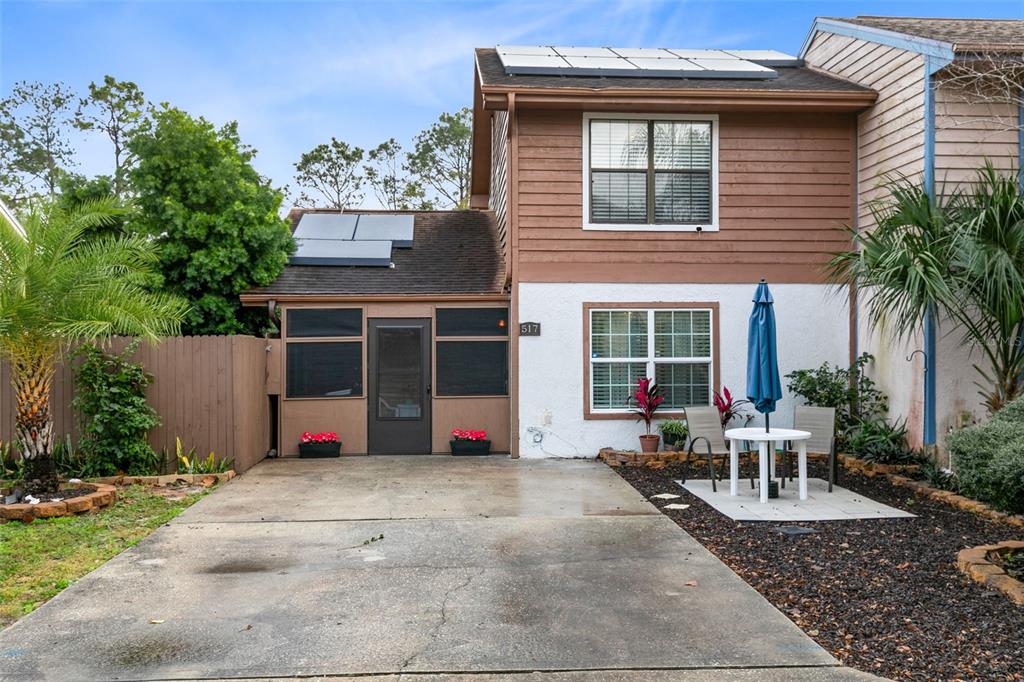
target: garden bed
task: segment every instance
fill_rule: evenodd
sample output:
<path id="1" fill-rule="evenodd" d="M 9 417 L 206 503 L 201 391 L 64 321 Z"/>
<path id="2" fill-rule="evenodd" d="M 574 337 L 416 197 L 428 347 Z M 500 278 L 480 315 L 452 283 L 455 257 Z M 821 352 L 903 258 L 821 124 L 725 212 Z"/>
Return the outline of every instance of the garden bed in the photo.
<path id="1" fill-rule="evenodd" d="M 957 556 L 961 549 L 994 544 L 1019 536 L 1020 530 L 893 484 L 884 476 L 869 477 L 849 472 L 839 484 L 877 501 L 915 514 L 917 518 L 800 523 L 819 532 L 790 538 L 781 534 L 775 522 L 733 522 L 673 482 L 683 473 L 680 463 L 667 463 L 663 468 L 621 467 L 616 471 L 646 497 L 665 492 L 681 495 L 689 509 L 663 512 L 722 560 L 820 644 L 846 665 L 894 679 L 985 679 L 1024 680 L 1024 610 L 1001 594 L 969 580 L 957 568 Z M 825 478 L 825 467 L 812 463 L 810 475 Z"/>
<path id="2" fill-rule="evenodd" d="M 29 522 L 39 519 L 76 515 L 109 506 L 116 500 L 116 487 L 110 484 L 78 482 L 63 484 L 57 493 L 43 494 L 36 503 L 21 502 L 8 504 L 0 504 L 0 520 Z"/>
<path id="3" fill-rule="evenodd" d="M 902 475 L 906 474 L 911 475 L 916 474 L 920 469 L 920 464 L 885 464 L 867 461 L 848 454 L 840 454 L 836 457 L 843 465 L 846 470 L 853 472 L 862 474 L 870 478 L 879 475 L 897 474 Z"/>

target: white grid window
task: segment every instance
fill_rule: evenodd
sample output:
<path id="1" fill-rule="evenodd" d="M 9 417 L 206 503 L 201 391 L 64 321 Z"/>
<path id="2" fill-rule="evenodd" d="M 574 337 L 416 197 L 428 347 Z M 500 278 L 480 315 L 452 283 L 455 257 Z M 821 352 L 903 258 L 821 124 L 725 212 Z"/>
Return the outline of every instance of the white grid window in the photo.
<path id="1" fill-rule="evenodd" d="M 585 229 L 624 230 L 717 230 L 718 125 L 716 116 L 679 115 L 643 116 L 627 114 L 584 114 L 584 157 L 587 185 L 584 195 L 585 209 Z"/>
<path id="2" fill-rule="evenodd" d="M 623 412 L 629 409 L 628 399 L 635 390 L 637 381 L 640 377 L 653 377 L 660 386 L 665 397 L 664 409 L 681 409 L 687 406 L 710 404 L 712 391 L 713 357 L 712 310 L 696 309 L 591 309 L 590 314 L 590 389 L 591 410 L 601 412 Z"/>

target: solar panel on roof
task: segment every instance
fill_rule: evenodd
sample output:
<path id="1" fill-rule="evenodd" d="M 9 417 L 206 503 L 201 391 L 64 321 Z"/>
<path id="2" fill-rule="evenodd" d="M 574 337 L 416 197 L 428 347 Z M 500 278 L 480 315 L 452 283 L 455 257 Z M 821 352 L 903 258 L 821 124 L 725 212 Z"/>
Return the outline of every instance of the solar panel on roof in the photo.
<path id="1" fill-rule="evenodd" d="M 391 264 L 391 241 L 356 241 L 352 240 L 296 238 L 297 249 L 289 262 L 296 265 L 333 265 L 386 267 Z"/>
<path id="2" fill-rule="evenodd" d="M 413 244 L 415 219 L 413 215 L 378 214 L 374 215 L 359 215 L 354 239 L 359 240 L 390 240 L 395 248 L 411 248 Z"/>
<path id="3" fill-rule="evenodd" d="M 553 50 L 558 54 L 565 57 L 617 57 L 616 53 L 608 48 L 600 47 L 554 47 Z"/>
<path id="4" fill-rule="evenodd" d="M 716 49 L 660 48 L 625 48 L 536 46 L 499 46 L 496 51 L 506 71 L 509 75 L 553 75 L 576 76 L 643 77 L 746 79 L 763 79 L 776 78 L 779 74 L 768 66 L 800 66 L 800 60 L 772 50 L 727 51 Z"/>
<path id="5" fill-rule="evenodd" d="M 352 214 L 330 213 L 305 213 L 300 219 L 294 233 L 295 238 L 338 239 L 352 239 L 358 216 Z"/>

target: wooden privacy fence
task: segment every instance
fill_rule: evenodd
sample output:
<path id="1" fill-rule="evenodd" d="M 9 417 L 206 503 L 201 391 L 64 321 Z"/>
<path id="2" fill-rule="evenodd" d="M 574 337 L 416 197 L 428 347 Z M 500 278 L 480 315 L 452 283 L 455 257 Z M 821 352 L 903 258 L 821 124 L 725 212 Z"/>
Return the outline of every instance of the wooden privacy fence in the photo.
<path id="1" fill-rule="evenodd" d="M 249 336 L 166 337 L 157 345 L 142 343 L 133 358 L 143 364 L 154 379 L 147 392 L 147 400 L 160 417 L 161 425 L 150 432 L 150 442 L 157 452 L 166 451 L 173 461 L 176 435 L 186 449 L 194 447 L 202 456 L 213 450 L 219 458 L 233 458 L 236 471 L 244 471 L 262 459 L 270 445 L 270 410 L 266 386 L 268 341 Z M 77 442 L 78 424 L 72 405 L 75 390 L 71 367 L 61 366 L 55 376 L 51 401 L 57 437 L 72 434 Z M 0 368 L 0 441 L 11 441 L 14 436 L 14 397 L 8 367 L 5 361 Z M 122 351 L 130 339 L 118 338 L 108 343 L 108 350 Z"/>

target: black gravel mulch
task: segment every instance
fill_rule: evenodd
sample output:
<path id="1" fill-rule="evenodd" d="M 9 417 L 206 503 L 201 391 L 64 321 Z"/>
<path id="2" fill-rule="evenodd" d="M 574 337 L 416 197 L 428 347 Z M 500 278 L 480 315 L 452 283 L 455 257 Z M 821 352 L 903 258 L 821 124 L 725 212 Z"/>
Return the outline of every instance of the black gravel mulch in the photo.
<path id="1" fill-rule="evenodd" d="M 954 564 L 959 549 L 1024 537 L 1020 529 L 985 519 L 891 484 L 885 479 L 846 474 L 840 485 L 872 499 L 914 513 L 918 518 L 799 523 L 739 522 L 730 519 L 673 483 L 680 478 L 680 464 L 660 469 L 618 468 L 622 477 L 648 498 L 662 492 L 681 494 L 689 509 L 663 512 L 705 546 L 839 660 L 848 666 L 894 679 L 935 680 L 1024 680 L 1024 610 L 999 593 L 986 589 L 963 576 Z M 795 525 L 817 529 L 817 533 L 786 538 L 777 530 L 780 525 Z M 809 475 L 824 478 L 824 471 L 812 463 Z"/>

